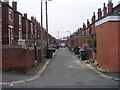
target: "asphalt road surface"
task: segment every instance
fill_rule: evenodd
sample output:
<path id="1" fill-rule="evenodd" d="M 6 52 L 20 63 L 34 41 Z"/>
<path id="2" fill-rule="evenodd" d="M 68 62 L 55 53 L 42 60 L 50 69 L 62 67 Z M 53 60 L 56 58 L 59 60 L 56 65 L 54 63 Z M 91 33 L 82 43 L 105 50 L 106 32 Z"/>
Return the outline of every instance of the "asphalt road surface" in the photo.
<path id="1" fill-rule="evenodd" d="M 105 78 L 99 77 L 101 76 L 96 75 L 95 71 L 94 71 L 87 66 L 83 63 L 80 63 L 78 59 L 66 48 L 60 48 L 53 59 L 52 60 L 47 68 L 41 77 L 40 77 L 36 80 L 31 82 L 19 84 L 12 87 L 12 88 L 16 87 L 14 88 L 52 88 L 56 87 L 60 88 L 67 87 L 69 88 L 72 87 L 76 88 L 81 87 L 90 87 L 95 88 L 93 87 L 97 88 L 106 87 L 118 87 L 118 82 Z M 5 87 L 11 87 L 9 86 L 2 86 Z"/>

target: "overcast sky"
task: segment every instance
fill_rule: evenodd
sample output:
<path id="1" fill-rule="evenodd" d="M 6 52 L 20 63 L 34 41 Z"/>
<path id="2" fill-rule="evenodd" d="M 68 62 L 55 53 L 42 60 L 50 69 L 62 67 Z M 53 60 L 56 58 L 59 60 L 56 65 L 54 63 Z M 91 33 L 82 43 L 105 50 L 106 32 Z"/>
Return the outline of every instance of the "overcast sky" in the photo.
<path id="1" fill-rule="evenodd" d="M 88 18 L 91 22 L 91 18 L 93 14 L 93 12 L 95 12 L 97 13 L 98 8 L 103 8 L 103 3 L 106 3 L 107 6 L 108 0 L 53 0 L 48 2 L 48 18 L 49 24 L 48 22 L 49 29 L 48 29 L 50 34 L 58 38 L 58 30 L 59 32 L 59 37 L 69 36 L 68 35 L 70 34 L 66 31 L 71 31 L 71 33 L 75 32 L 79 27 L 82 27 L 83 22 L 86 23 Z M 41 7 L 40 9 L 41 1 L 42 0 L 15 0 L 13 1 L 17 1 L 18 5 L 18 11 L 22 13 L 22 14 L 26 13 L 28 14 L 28 18 L 29 20 L 31 16 L 35 16 L 40 23 L 40 19 L 41 11 L 40 13 Z M 43 0 L 43 11 L 44 13 L 43 18 L 44 28 L 45 26 L 45 17 L 46 19 L 45 12 L 45 3 Z M 120 0 L 112 0 L 112 1 L 115 7 L 116 6 Z M 10 5 L 13 0 L 8 0 L 10 1 Z"/>

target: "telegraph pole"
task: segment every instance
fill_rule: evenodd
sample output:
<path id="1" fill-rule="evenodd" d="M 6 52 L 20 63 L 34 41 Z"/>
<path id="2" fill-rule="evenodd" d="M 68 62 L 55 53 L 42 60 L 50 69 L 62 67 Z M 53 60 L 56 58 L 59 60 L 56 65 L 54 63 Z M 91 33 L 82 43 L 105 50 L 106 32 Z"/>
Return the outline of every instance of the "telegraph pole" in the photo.
<path id="1" fill-rule="evenodd" d="M 41 60 L 43 60 L 43 52 L 44 54 L 43 49 L 43 9 L 42 11 L 43 7 L 42 9 L 43 5 L 42 0 L 41 1 Z"/>
<path id="2" fill-rule="evenodd" d="M 47 49 L 48 47 L 48 19 L 47 6 L 47 0 L 45 1 L 46 9 L 46 25 L 47 37 L 46 35 L 47 41 Z"/>
<path id="3" fill-rule="evenodd" d="M 47 2 L 47 0 L 45 1 L 46 11 L 46 25 L 47 37 L 46 35 L 47 41 L 47 49 L 49 45 L 48 44 L 48 14 L 47 9 L 48 11 L 47 7 L 48 9 Z M 53 0 L 48 0 L 48 1 L 52 1 Z"/>

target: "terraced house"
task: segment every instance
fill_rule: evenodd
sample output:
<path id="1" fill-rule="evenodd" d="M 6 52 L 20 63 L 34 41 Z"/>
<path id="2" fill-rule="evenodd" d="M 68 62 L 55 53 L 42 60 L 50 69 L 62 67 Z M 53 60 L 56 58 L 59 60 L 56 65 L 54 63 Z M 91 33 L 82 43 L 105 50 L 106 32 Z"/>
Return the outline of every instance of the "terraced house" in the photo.
<path id="1" fill-rule="evenodd" d="M 22 37 L 22 14 L 21 13 L 17 11 L 17 2 L 12 2 L 12 6 L 14 10 L 14 39 L 15 43 L 21 45 Z"/>
<path id="2" fill-rule="evenodd" d="M 2 20 L 3 18 L 2 23 L 2 41 L 3 39 L 2 44 L 5 45 L 10 44 L 8 45 L 13 44 L 14 40 L 14 24 L 13 19 L 14 21 L 14 14 L 13 9 L 10 5 L 9 7 L 9 2 L 8 1 L 4 1 L 2 5 Z"/>
<path id="3" fill-rule="evenodd" d="M 108 4 L 106 5 L 104 2 L 103 7 L 104 8 L 98 8 L 97 14 L 96 16 L 94 11 L 92 18 L 91 19 L 91 25 L 88 19 L 87 20 L 87 27 L 84 22 L 82 28 L 80 28 L 75 32 L 74 32 L 68 40 L 68 42 L 69 46 L 73 47 L 77 47 L 81 46 L 85 43 L 89 44 L 89 45 L 91 48 L 93 50 L 91 51 L 96 53 L 96 59 L 95 57 L 97 63 L 101 68 L 106 70 L 110 72 L 119 72 L 120 70 L 119 68 L 120 64 L 119 60 L 120 60 L 119 56 L 120 50 L 119 51 L 120 35 L 119 36 L 120 30 L 119 31 L 120 22 L 120 3 L 118 3 L 118 5 L 114 7 L 113 6 L 112 0 L 108 0 Z M 89 59 L 93 58 L 91 55 L 91 57 L 87 59 Z M 97 15 L 97 20 L 96 18 Z"/>

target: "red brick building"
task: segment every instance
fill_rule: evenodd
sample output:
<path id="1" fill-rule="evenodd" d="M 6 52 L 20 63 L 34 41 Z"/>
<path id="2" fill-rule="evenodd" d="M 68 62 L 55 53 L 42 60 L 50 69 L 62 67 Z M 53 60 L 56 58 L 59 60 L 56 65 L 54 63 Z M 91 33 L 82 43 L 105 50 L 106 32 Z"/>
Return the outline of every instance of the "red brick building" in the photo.
<path id="1" fill-rule="evenodd" d="M 119 62 L 120 58 L 120 51 L 119 47 L 120 43 L 119 44 L 120 38 L 120 34 L 119 36 L 120 30 L 119 31 L 120 21 L 120 4 L 119 4 L 115 7 L 113 9 L 113 5 L 112 2 L 109 2 L 108 5 L 108 13 L 103 16 L 97 20 L 95 24 L 96 28 L 97 44 L 97 61 L 101 68 L 102 68 L 110 72 L 120 72 L 120 60 Z M 103 10 L 103 14 L 104 13 L 107 11 Z"/>
<path id="2" fill-rule="evenodd" d="M 2 43 L 2 2 L 0 0 L 0 46 Z"/>
<path id="3" fill-rule="evenodd" d="M 12 7 L 10 5 L 9 7 L 9 2 L 3 2 L 2 7 L 2 43 L 3 45 L 12 44 L 14 40 L 14 21 L 13 23 L 14 17 L 14 12 Z"/>
<path id="4" fill-rule="evenodd" d="M 2 67 L 2 49 L 1 51 L 2 47 L 2 4 L 1 0 L 0 1 L 0 67 Z"/>
<path id="5" fill-rule="evenodd" d="M 87 27 L 85 27 L 86 25 L 84 24 L 83 23 L 83 28 L 80 29 L 79 34 L 74 35 L 76 34 L 70 35 L 73 36 L 68 39 L 70 44 L 68 45 L 75 46 L 73 45 L 78 46 L 82 44 L 79 42 L 85 42 L 85 38 L 81 39 L 82 38 L 77 39 L 74 37 L 80 37 L 92 36 L 92 48 L 94 49 L 96 45 L 97 54 L 96 52 L 96 60 L 100 67 L 110 72 L 120 72 L 120 54 L 120 34 L 119 36 L 120 30 L 119 31 L 120 21 L 120 4 L 119 4 L 113 8 L 113 4 L 111 0 L 109 0 L 109 1 L 106 7 L 105 2 L 103 5 L 103 11 L 100 7 L 98 10 L 97 15 L 98 18 L 96 20 L 96 16 L 94 11 L 91 21 L 91 23 L 90 25 L 88 19 L 87 22 Z M 97 44 L 94 44 L 94 40 L 95 42 Z M 74 43 L 71 42 L 74 41 Z"/>
<path id="6" fill-rule="evenodd" d="M 22 17 L 22 38 L 26 40 L 28 39 L 28 25 L 27 14 L 23 14 L 25 15 Z"/>
<path id="7" fill-rule="evenodd" d="M 96 19 L 95 12 L 93 12 L 93 15 L 91 21 L 90 29 L 91 31 L 91 35 L 95 35 L 96 33 L 95 27 L 95 23 Z"/>
<path id="8" fill-rule="evenodd" d="M 17 2 L 12 2 L 12 6 L 14 10 L 14 39 L 17 45 L 18 41 L 22 40 L 22 14 L 21 13 L 17 11 Z"/>
<path id="9" fill-rule="evenodd" d="M 31 38 L 31 34 L 32 26 L 31 28 L 32 24 L 32 21 L 30 20 L 28 20 L 28 40 L 32 39 Z"/>
<path id="10" fill-rule="evenodd" d="M 115 72 L 120 71 L 120 67 L 119 69 L 120 64 L 119 51 L 119 46 L 120 48 L 118 41 L 119 43 L 119 39 L 120 35 L 119 37 L 120 30 L 119 32 L 120 18 L 119 20 L 120 16 L 112 14 L 113 15 L 109 15 L 96 22 L 96 30 L 97 34 L 96 32 L 97 40 L 97 61 L 98 63 L 102 68 L 108 70 L 106 71 Z"/>
<path id="11" fill-rule="evenodd" d="M 3 46 L 2 47 L 2 54 L 0 54 L 2 58 L 2 64 L 3 66 L 0 65 L 3 69 L 20 70 L 29 70 L 33 67 L 34 63 L 39 62 L 41 62 L 45 57 L 47 48 L 46 47 L 47 37 L 46 39 L 47 33 L 45 28 L 41 29 L 40 23 L 36 20 L 37 19 L 33 17 L 32 16 L 30 21 L 29 18 L 28 20 L 26 12 L 23 16 L 20 12 L 17 11 L 17 2 L 12 1 L 12 8 L 9 4 L 9 0 L 4 0 L 4 2 L 0 2 L 0 38 L 0 42 L 2 41 Z M 51 38 L 50 40 L 52 40 Z M 40 46 L 42 45 L 42 47 Z M 2 16 L 4 17 L 1 17 Z M 42 44 L 41 43 L 42 41 Z"/>

